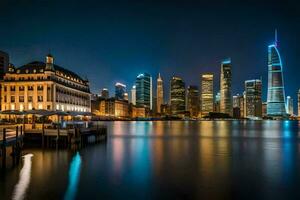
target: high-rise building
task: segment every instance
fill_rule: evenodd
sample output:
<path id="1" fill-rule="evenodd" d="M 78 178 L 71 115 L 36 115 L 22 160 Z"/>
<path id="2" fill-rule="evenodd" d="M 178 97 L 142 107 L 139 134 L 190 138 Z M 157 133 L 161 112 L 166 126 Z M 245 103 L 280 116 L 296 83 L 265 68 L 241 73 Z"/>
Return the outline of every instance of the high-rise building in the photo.
<path id="1" fill-rule="evenodd" d="M 298 95 L 298 117 L 300 117 L 300 90 L 299 88 Z"/>
<path id="2" fill-rule="evenodd" d="M 232 79 L 231 60 L 229 59 L 225 59 L 227 60 L 222 61 L 221 65 L 220 84 L 220 111 L 221 113 L 225 113 L 231 115 L 232 115 L 232 102 L 231 87 Z"/>
<path id="3" fill-rule="evenodd" d="M 288 114 L 292 116 L 294 115 L 293 106 L 293 99 L 289 96 L 287 96 L 286 102 L 287 106 L 286 104 L 287 112 Z"/>
<path id="4" fill-rule="evenodd" d="M 136 87 L 134 84 L 131 90 L 131 103 L 134 105 L 136 105 Z"/>
<path id="5" fill-rule="evenodd" d="M 277 33 L 275 30 L 275 40 L 274 44 L 268 46 L 268 84 L 267 105 L 267 112 L 268 116 L 279 117 L 283 117 L 287 115 L 285 100 L 285 94 L 284 85 L 283 72 L 282 63 L 277 43 Z"/>
<path id="6" fill-rule="evenodd" d="M 125 99 L 126 85 L 123 84 L 118 82 L 115 84 L 115 98 L 118 100 L 123 100 Z"/>
<path id="7" fill-rule="evenodd" d="M 179 77 L 172 77 L 171 81 L 170 94 L 170 99 L 171 111 L 172 115 L 179 115 L 184 114 L 185 110 L 185 84 L 183 80 Z"/>
<path id="8" fill-rule="evenodd" d="M 109 92 L 107 88 L 103 88 L 101 91 L 101 93 L 100 93 L 102 98 L 106 99 L 109 98 Z"/>
<path id="9" fill-rule="evenodd" d="M 263 102 L 262 105 L 262 117 L 267 117 L 267 102 Z"/>
<path id="10" fill-rule="evenodd" d="M 243 118 L 244 116 L 244 97 L 245 96 L 241 95 L 238 94 L 233 96 L 233 117 L 236 118 Z"/>
<path id="11" fill-rule="evenodd" d="M 215 94 L 214 108 L 214 112 L 215 112 L 219 113 L 220 111 L 220 92 L 217 92 L 216 96 Z"/>
<path id="12" fill-rule="evenodd" d="M 198 117 L 199 113 L 199 91 L 197 86 L 188 86 L 187 93 L 187 109 L 189 112 L 191 117 L 196 118 Z"/>
<path id="13" fill-rule="evenodd" d="M 0 51 L 0 79 L 3 79 L 4 74 L 8 71 L 9 61 L 9 56 L 6 52 Z"/>
<path id="14" fill-rule="evenodd" d="M 213 82 L 213 78 L 214 78 L 212 73 L 206 73 L 201 75 L 201 101 L 200 99 L 201 105 L 201 116 L 203 117 L 208 115 L 209 113 L 214 111 L 214 105 Z"/>
<path id="15" fill-rule="evenodd" d="M 157 93 L 156 91 L 157 100 L 156 104 L 158 105 L 156 105 L 157 109 L 157 113 L 161 113 L 161 106 L 164 102 L 164 101 L 163 97 L 164 98 L 163 94 L 164 96 L 163 87 L 163 81 L 160 75 L 160 72 L 157 79 Z"/>
<path id="16" fill-rule="evenodd" d="M 254 80 L 249 80 L 245 81 L 245 97 L 246 95 L 245 101 L 246 113 L 246 117 L 262 117 L 262 81 L 258 79 Z"/>
<path id="17" fill-rule="evenodd" d="M 124 95 L 124 100 L 127 101 L 129 100 L 129 96 L 127 92 L 125 92 Z"/>
<path id="18" fill-rule="evenodd" d="M 136 79 L 136 105 L 141 107 L 145 107 L 149 109 L 152 109 L 152 78 L 149 74 L 145 73 L 141 74 L 139 74 Z"/>

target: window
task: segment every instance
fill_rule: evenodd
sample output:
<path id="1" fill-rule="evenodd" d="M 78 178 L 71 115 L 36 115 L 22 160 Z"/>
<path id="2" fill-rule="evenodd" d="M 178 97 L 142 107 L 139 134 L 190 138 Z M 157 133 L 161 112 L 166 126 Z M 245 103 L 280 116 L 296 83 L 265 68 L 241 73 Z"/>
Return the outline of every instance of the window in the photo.
<path id="1" fill-rule="evenodd" d="M 39 90 L 43 90 L 43 86 L 41 85 L 39 85 L 37 89 Z"/>
<path id="2" fill-rule="evenodd" d="M 28 102 L 32 102 L 33 101 L 33 97 L 32 96 L 28 96 Z"/>
<path id="3" fill-rule="evenodd" d="M 24 91 L 24 86 L 20 86 L 19 89 L 19 91 Z"/>
<path id="4" fill-rule="evenodd" d="M 15 101 L 15 96 L 11 96 L 11 103 L 14 103 Z"/>
<path id="5" fill-rule="evenodd" d="M 28 86 L 28 90 L 31 91 L 33 90 L 33 86 Z"/>
<path id="6" fill-rule="evenodd" d="M 38 102 L 43 102 L 43 96 L 38 96 Z"/>
<path id="7" fill-rule="evenodd" d="M 4 90 L 6 93 L 7 89 L 7 86 L 4 86 Z"/>
<path id="8" fill-rule="evenodd" d="M 15 86 L 11 86 L 10 89 L 11 91 L 15 91 Z"/>
<path id="9" fill-rule="evenodd" d="M 24 96 L 19 96 L 19 102 L 24 102 Z"/>
<path id="10" fill-rule="evenodd" d="M 4 96 L 4 101 L 6 104 L 7 100 L 7 96 Z"/>

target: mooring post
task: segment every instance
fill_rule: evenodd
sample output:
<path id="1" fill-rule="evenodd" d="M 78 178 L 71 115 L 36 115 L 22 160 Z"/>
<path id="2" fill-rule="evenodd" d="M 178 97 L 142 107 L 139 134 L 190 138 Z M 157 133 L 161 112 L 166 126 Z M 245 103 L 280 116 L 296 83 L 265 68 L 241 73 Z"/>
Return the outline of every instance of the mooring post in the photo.
<path id="1" fill-rule="evenodd" d="M 2 149 L 2 167 L 5 168 L 6 164 L 6 128 L 3 128 L 3 134 Z"/>
<path id="2" fill-rule="evenodd" d="M 42 148 L 44 148 L 44 144 L 45 140 L 44 142 L 45 138 L 45 132 L 44 119 L 44 115 L 42 118 Z"/>

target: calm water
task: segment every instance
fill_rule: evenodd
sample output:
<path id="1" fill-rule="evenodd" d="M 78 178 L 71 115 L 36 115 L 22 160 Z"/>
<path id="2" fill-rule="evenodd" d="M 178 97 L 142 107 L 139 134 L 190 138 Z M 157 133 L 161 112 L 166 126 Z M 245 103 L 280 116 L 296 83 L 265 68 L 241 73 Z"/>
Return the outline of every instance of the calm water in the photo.
<path id="1" fill-rule="evenodd" d="M 300 199 L 300 122 L 294 121 L 267 121 L 261 122 L 219 121 L 185 122 L 107 122 L 109 134 L 108 143 L 94 145 L 77 152 L 46 150 L 25 150 L 28 154 L 17 168 L 9 170 L 0 177 L 0 199 L 10 199 L 14 197 L 30 199 L 162 199 Z"/>

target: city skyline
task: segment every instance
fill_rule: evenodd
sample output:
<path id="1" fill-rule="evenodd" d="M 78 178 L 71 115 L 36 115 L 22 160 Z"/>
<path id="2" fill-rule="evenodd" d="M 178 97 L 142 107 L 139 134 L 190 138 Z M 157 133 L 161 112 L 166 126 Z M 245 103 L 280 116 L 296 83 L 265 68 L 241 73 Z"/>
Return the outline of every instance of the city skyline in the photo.
<path id="1" fill-rule="evenodd" d="M 214 72 L 217 82 L 219 75 L 219 62 L 226 57 L 232 57 L 233 73 L 241 75 L 233 79 L 233 94 L 238 93 L 242 90 L 244 80 L 262 77 L 264 89 L 267 85 L 267 73 L 265 69 L 267 62 L 266 47 L 273 42 L 273 29 L 278 28 L 279 45 L 284 66 L 284 75 L 291 78 L 285 81 L 286 87 L 286 95 L 292 96 L 295 101 L 298 89 L 297 78 L 300 74 L 297 68 L 297 55 L 299 55 L 298 38 L 300 31 L 298 24 L 298 19 L 295 15 L 299 3 L 289 1 L 289 3 L 278 1 L 266 2 L 252 1 L 250 5 L 237 2 L 197 3 L 192 6 L 187 3 L 175 2 L 173 6 L 167 8 L 167 4 L 161 3 L 153 4 L 142 1 L 138 4 L 88 2 L 83 7 L 90 13 L 87 15 L 80 12 L 82 5 L 76 1 L 71 5 L 48 0 L 41 2 L 28 1 L 19 5 L 14 4 L 10 1 L 4 1 L 2 5 L 4 9 L 0 14 L 6 31 L 0 31 L 0 37 L 6 39 L 0 40 L 0 49 L 9 53 L 11 62 L 19 66 L 34 60 L 40 60 L 49 52 L 56 57 L 57 63 L 71 70 L 78 72 L 81 76 L 89 78 L 92 93 L 98 92 L 100 88 L 105 87 L 112 91 L 114 87 L 113 83 L 121 82 L 129 86 L 133 86 L 136 74 L 147 72 L 153 76 L 160 72 L 165 80 L 170 80 L 172 76 L 178 74 L 185 80 L 191 80 L 188 85 L 198 85 L 199 74 L 209 71 Z M 26 16 L 20 16 L 23 10 L 28 11 Z M 267 92 L 263 90 L 263 99 L 266 99 Z M 228 14 L 224 16 L 221 11 L 226 9 Z M 41 13 L 53 13 L 48 16 Z M 19 24 L 18 29 L 12 24 Z M 250 29 L 255 23 L 255 29 Z M 166 91 L 170 86 L 166 84 Z M 18 23 L 21 18 L 23 23 Z M 21 30 L 23 34 L 17 34 Z M 66 14 L 70 17 L 64 18 Z M 127 73 L 129 68 L 131 73 Z"/>

